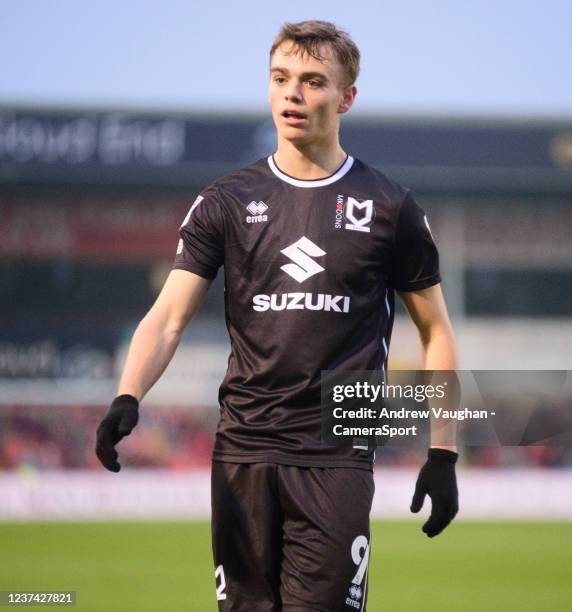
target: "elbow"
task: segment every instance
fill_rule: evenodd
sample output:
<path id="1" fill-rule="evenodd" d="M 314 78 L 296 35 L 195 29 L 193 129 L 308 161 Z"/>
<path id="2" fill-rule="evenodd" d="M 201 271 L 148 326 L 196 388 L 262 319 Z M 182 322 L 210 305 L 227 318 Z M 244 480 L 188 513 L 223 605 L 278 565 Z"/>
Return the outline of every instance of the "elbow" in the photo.
<path id="1" fill-rule="evenodd" d="M 185 323 L 181 321 L 177 320 L 167 321 L 165 325 L 163 330 L 166 335 L 175 340 L 179 342 L 185 327 Z"/>
<path id="2" fill-rule="evenodd" d="M 429 325 L 418 329 L 421 342 L 424 347 L 428 347 L 435 342 L 445 342 L 450 343 L 453 347 L 455 343 L 454 333 L 451 324 L 448 322 L 440 322 L 439 324 Z"/>
<path id="3" fill-rule="evenodd" d="M 165 316 L 153 309 L 151 309 L 143 319 L 141 322 L 140 327 L 149 331 L 154 335 L 158 335 L 167 338 L 170 342 L 174 342 L 178 343 L 185 328 L 185 322 L 177 317 Z"/>

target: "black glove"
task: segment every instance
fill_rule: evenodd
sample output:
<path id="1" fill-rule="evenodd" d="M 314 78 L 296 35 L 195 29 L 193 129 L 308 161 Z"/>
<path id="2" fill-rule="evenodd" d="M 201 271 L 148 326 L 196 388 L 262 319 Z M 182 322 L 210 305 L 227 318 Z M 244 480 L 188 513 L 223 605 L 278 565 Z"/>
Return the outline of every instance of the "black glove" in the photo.
<path id="1" fill-rule="evenodd" d="M 458 453 L 446 449 L 430 448 L 428 452 L 428 459 L 421 469 L 417 481 L 410 509 L 414 513 L 419 512 L 423 505 L 426 493 L 431 498 L 432 506 L 430 517 L 423 526 L 422 531 L 432 538 L 442 532 L 453 519 L 458 511 L 458 493 L 455 470 L 455 464 L 458 458 Z"/>
<path id="2" fill-rule="evenodd" d="M 118 461 L 118 454 L 114 447 L 122 438 L 130 434 L 133 429 L 136 425 L 139 417 L 138 410 L 139 403 L 135 397 L 126 394 L 116 397 L 112 403 L 107 414 L 101 422 L 97 430 L 96 452 L 97 456 L 104 467 L 113 472 L 119 472 L 121 467 Z"/>

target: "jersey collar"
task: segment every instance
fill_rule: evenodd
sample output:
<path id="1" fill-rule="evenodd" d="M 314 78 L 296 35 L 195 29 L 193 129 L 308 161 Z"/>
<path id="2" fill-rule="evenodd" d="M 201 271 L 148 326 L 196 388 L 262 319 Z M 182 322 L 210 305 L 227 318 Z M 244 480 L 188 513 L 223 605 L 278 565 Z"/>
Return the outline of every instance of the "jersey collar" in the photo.
<path id="1" fill-rule="evenodd" d="M 280 179 L 288 183 L 297 187 L 308 188 L 314 188 L 329 185 L 341 179 L 352 167 L 354 160 L 349 154 L 343 164 L 330 176 L 320 179 L 303 180 L 292 177 L 280 170 L 273 159 L 273 155 L 270 155 L 267 159 L 270 168 L 275 175 Z"/>

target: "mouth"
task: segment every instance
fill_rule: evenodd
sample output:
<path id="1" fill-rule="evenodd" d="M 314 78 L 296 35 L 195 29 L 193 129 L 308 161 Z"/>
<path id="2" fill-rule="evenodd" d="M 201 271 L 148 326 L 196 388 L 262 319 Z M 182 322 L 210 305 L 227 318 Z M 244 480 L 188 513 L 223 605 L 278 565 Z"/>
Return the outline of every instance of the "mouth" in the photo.
<path id="1" fill-rule="evenodd" d="M 286 110 L 281 113 L 281 115 L 285 120 L 287 124 L 292 125 L 299 125 L 303 123 L 307 118 L 305 114 L 298 111 L 292 110 Z"/>

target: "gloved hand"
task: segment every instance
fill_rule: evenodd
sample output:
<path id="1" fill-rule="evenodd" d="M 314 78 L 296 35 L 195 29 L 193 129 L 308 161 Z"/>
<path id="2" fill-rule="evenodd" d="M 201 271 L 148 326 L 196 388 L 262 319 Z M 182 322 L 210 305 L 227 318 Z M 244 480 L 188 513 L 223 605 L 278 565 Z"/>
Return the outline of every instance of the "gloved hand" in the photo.
<path id="1" fill-rule="evenodd" d="M 116 397 L 113 401 L 107 414 L 101 422 L 97 430 L 96 452 L 97 456 L 104 467 L 113 472 L 119 472 L 121 467 L 118 461 L 118 454 L 114 447 L 123 437 L 129 435 L 138 422 L 139 415 L 138 410 L 139 403 L 135 397 L 126 394 Z"/>
<path id="2" fill-rule="evenodd" d="M 430 516 L 421 529 L 429 537 L 433 537 L 441 533 L 453 519 L 458 511 L 458 493 L 455 470 L 455 464 L 458 458 L 458 453 L 446 449 L 430 448 L 428 452 L 428 459 L 421 469 L 419 473 L 410 509 L 412 513 L 417 513 L 422 508 L 426 493 L 431 499 L 432 507 Z"/>

